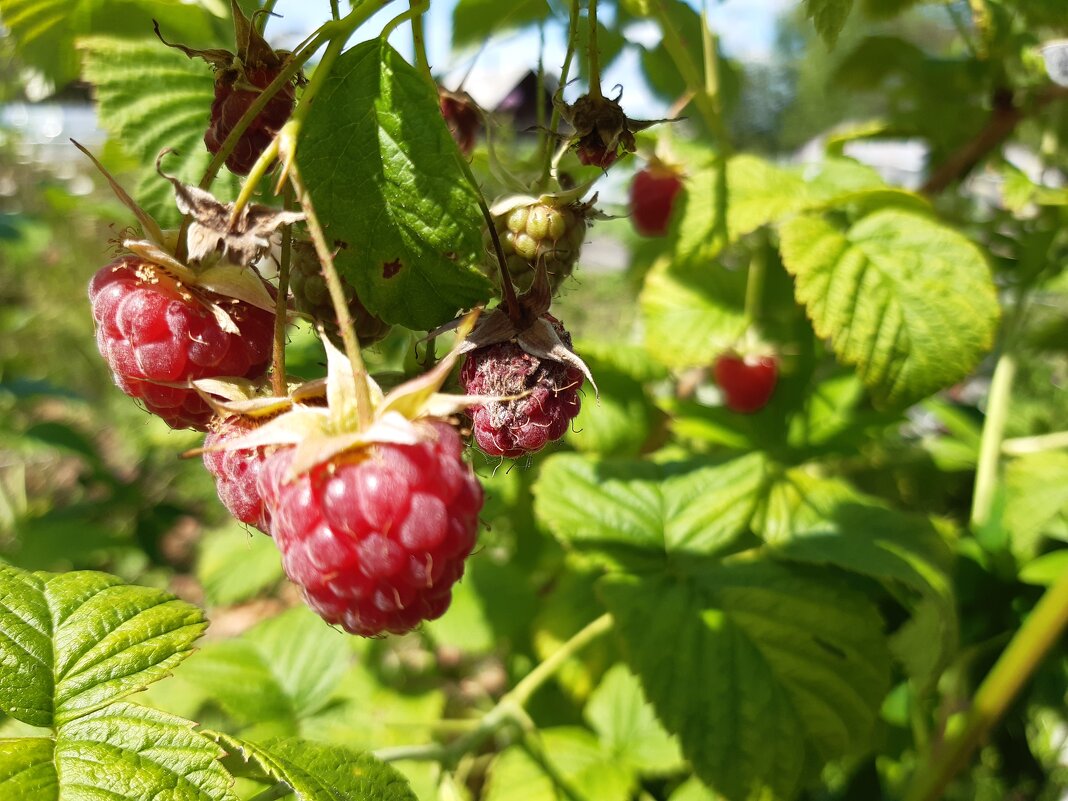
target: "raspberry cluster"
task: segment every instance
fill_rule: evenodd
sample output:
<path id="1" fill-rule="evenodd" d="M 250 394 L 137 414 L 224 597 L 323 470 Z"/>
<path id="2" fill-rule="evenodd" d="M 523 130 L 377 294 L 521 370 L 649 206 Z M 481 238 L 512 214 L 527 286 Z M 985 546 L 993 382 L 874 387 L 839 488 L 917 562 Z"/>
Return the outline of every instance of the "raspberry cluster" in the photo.
<path id="1" fill-rule="evenodd" d="M 238 300 L 218 297 L 182 286 L 160 267 L 134 256 L 125 256 L 99 270 L 90 283 L 89 292 L 96 329 L 97 345 L 120 389 L 175 428 L 205 430 L 213 414 L 206 402 L 187 383 L 202 378 L 226 376 L 256 379 L 265 373 L 270 356 L 275 315 Z M 208 303 L 218 303 L 239 328 L 239 334 L 224 331 Z"/>
<path id="2" fill-rule="evenodd" d="M 483 498 L 481 486 L 462 456 L 462 444 L 455 430 L 442 422 L 429 422 L 428 440 L 412 445 L 382 443 L 336 458 L 294 478 L 288 475 L 293 451 L 283 449 L 268 458 L 257 487 L 272 517 L 271 533 L 280 549 L 286 573 L 300 587 L 309 605 L 325 620 L 362 636 L 407 632 L 423 621 L 440 617 L 450 605 L 452 585 L 463 575 L 465 562 L 474 545 Z"/>

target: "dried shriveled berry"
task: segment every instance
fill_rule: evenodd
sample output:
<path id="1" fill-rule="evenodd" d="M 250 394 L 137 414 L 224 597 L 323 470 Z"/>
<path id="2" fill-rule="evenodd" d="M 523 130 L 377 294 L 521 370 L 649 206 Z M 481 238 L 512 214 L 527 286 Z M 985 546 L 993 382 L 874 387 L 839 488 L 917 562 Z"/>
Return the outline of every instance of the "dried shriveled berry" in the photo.
<path id="1" fill-rule="evenodd" d="M 210 123 L 204 137 L 206 148 L 214 155 L 219 151 L 231 131 L 260 94 L 281 72 L 280 68 L 261 66 L 240 71 L 233 69 L 219 70 L 215 83 L 215 97 L 211 107 Z M 225 162 L 230 171 L 241 176 L 247 175 L 256 161 L 291 115 L 295 99 L 295 90 L 292 84 L 286 84 L 274 95 L 241 135 Z"/>
<path id="2" fill-rule="evenodd" d="M 474 546 L 483 499 L 481 486 L 462 457 L 462 444 L 455 430 L 442 422 L 425 422 L 427 440 L 414 445 L 381 443 L 336 457 L 291 480 L 292 450 L 280 450 L 268 458 L 259 486 L 272 514 L 271 532 L 282 553 L 283 564 L 289 578 L 301 587 L 307 603 L 325 620 L 361 636 L 408 632 L 422 621 L 440 617 L 450 605 L 452 585 L 463 575 L 465 562 Z"/>
<path id="3" fill-rule="evenodd" d="M 503 399 L 470 408 L 475 441 L 486 455 L 514 458 L 538 451 L 548 443 L 561 438 L 580 409 L 579 391 L 584 381 L 582 373 L 574 367 L 529 353 L 513 340 L 479 348 L 468 354 L 461 370 L 460 381 L 467 394 L 495 396 Z M 562 340 L 569 345 L 571 339 L 555 319 L 553 324 Z"/>
<path id="4" fill-rule="evenodd" d="M 197 379 L 223 376 L 256 379 L 265 373 L 271 353 L 274 315 L 244 302 L 186 288 L 172 279 L 162 268 L 137 257 L 127 255 L 97 271 L 89 286 L 98 346 L 120 388 L 174 428 L 191 428 L 205 430 L 214 413 L 194 389 L 166 384 L 182 384 Z M 224 332 L 208 304 L 217 303 L 236 324 L 241 333 Z"/>

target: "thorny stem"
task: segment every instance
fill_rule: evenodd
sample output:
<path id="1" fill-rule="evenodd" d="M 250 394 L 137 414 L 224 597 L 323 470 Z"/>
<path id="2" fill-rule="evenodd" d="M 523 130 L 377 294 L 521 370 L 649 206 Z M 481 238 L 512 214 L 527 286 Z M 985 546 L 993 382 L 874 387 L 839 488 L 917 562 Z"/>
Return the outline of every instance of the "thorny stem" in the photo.
<path id="1" fill-rule="evenodd" d="M 273 17 L 273 10 L 277 3 L 277 0 L 266 0 L 260 12 L 260 16 L 256 22 L 256 26 L 261 36 L 263 35 L 267 22 L 272 15 Z"/>
<path id="2" fill-rule="evenodd" d="M 597 0 L 589 0 L 588 23 L 588 62 L 590 75 L 589 80 L 589 95 L 594 98 L 602 98 L 600 78 L 599 57 L 599 50 L 597 44 Z"/>
<path id="3" fill-rule="evenodd" d="M 284 397 L 287 392 L 285 356 L 285 331 L 287 322 L 289 278 L 292 250 L 292 225 L 286 225 L 282 227 L 276 305 L 272 362 L 272 390 L 275 397 Z M 290 208 L 292 204 L 292 190 L 287 187 L 284 199 L 284 208 Z"/>
<path id="4" fill-rule="evenodd" d="M 564 61 L 561 68 L 560 81 L 557 92 L 562 102 L 564 88 L 567 84 L 571 65 L 577 42 L 579 11 L 579 0 L 572 0 L 570 10 L 568 43 Z M 550 120 L 544 155 L 542 173 L 537 185 L 541 190 L 546 187 L 551 173 L 553 157 L 556 148 L 557 132 L 561 114 L 560 103 L 554 102 Z M 540 96 L 537 102 L 541 103 Z"/>
<path id="5" fill-rule="evenodd" d="M 998 359 L 991 384 L 984 425 L 982 432 L 971 514 L 971 521 L 973 528 L 981 527 L 988 522 L 992 511 L 995 497 L 1004 430 L 1008 417 L 1012 386 L 1015 374 L 1016 362 L 1014 355 L 1006 349 Z"/>
<path id="6" fill-rule="evenodd" d="M 935 801 L 940 798 L 954 776 L 966 767 L 974 751 L 1000 719 L 1068 625 L 1068 572 L 1064 572 L 1046 592 L 981 684 L 970 707 L 964 716 L 963 724 L 947 737 L 916 773 L 906 796 L 906 801 Z"/>
<path id="7" fill-rule="evenodd" d="M 367 382 L 362 378 L 367 374 L 340 278 L 335 265 L 332 251 L 316 215 L 312 201 L 304 186 L 297 165 L 290 166 L 289 177 L 305 215 L 305 220 L 321 265 L 323 276 L 329 292 L 346 354 L 358 379 L 356 383 L 358 417 L 361 428 L 370 424 L 372 408 Z"/>
<path id="8" fill-rule="evenodd" d="M 531 729 L 532 723 L 523 708 L 533 694 L 572 657 L 611 628 L 613 621 L 611 615 L 607 613 L 590 623 L 572 637 L 547 659 L 541 663 L 518 683 L 513 689 L 500 698 L 496 705 L 483 716 L 475 729 L 447 745 L 437 743 L 381 749 L 374 752 L 375 757 L 388 762 L 406 760 L 437 761 L 447 766 L 455 763 L 464 755 L 473 751 L 501 729 L 508 725 L 516 725 L 523 729 Z"/>

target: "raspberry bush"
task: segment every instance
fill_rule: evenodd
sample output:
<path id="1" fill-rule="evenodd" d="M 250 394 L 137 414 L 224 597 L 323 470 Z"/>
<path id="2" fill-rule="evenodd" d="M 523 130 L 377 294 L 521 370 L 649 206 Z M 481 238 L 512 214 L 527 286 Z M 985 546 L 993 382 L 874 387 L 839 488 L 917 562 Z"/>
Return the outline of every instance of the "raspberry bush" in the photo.
<path id="1" fill-rule="evenodd" d="M 0 0 L 5 52 L 0 170 L 0 433 L 0 798 L 230 801 L 384 799 L 649 801 L 1059 799 L 1068 781 L 1064 750 L 1068 610 L 1065 285 L 1064 12 L 1057 4 L 1004 0 L 941 4 L 810 0 L 784 7 L 761 60 L 737 10 L 674 0 L 494 4 L 479 0 L 333 3 L 292 13 L 282 4 L 84 0 L 67 16 L 50 0 Z M 29 102 L 55 89 L 54 104 L 91 96 L 99 127 L 34 144 L 37 115 L 67 108 Z M 438 26 L 451 13 L 451 50 Z"/>

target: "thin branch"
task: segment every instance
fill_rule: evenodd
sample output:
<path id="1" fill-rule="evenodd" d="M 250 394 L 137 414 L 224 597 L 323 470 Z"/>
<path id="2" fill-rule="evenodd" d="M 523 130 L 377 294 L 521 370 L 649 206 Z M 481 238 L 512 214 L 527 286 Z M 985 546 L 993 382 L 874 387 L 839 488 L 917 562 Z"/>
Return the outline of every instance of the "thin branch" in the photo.
<path id="1" fill-rule="evenodd" d="M 272 363 L 272 389 L 275 396 L 282 397 L 287 394 L 287 386 L 285 356 L 285 332 L 287 320 L 288 304 L 289 277 L 292 252 L 292 225 L 284 225 L 280 236 L 282 236 L 278 278 L 278 294 L 276 300 L 274 336 Z M 284 199 L 284 208 L 290 208 L 292 204 L 292 190 L 287 186 Z"/>
<path id="2" fill-rule="evenodd" d="M 544 190 L 551 174 L 553 157 L 557 143 L 557 130 L 561 115 L 561 106 L 564 88 L 567 84 L 571 65 L 577 42 L 579 11 L 579 0 L 571 0 L 568 42 L 564 61 L 561 69 L 560 80 L 557 92 L 560 98 L 560 103 L 554 101 L 544 153 L 542 173 L 537 185 L 540 190 Z M 543 98 L 539 97 L 537 101 L 540 105 Z"/>
<path id="3" fill-rule="evenodd" d="M 599 49 L 597 43 L 597 0 L 589 0 L 588 23 L 588 40 L 587 45 L 589 73 L 589 96 L 596 98 L 602 97 L 600 75 Z"/>
<path id="4" fill-rule="evenodd" d="M 934 169 L 920 191 L 928 195 L 938 194 L 966 177 L 984 158 L 1007 140 L 1023 120 L 1037 113 L 1054 102 L 1068 98 L 1068 87 L 1048 86 L 1029 103 L 1015 106 L 1008 89 L 995 90 L 993 109 L 987 123 L 977 134 L 948 157 L 941 165 Z"/>

